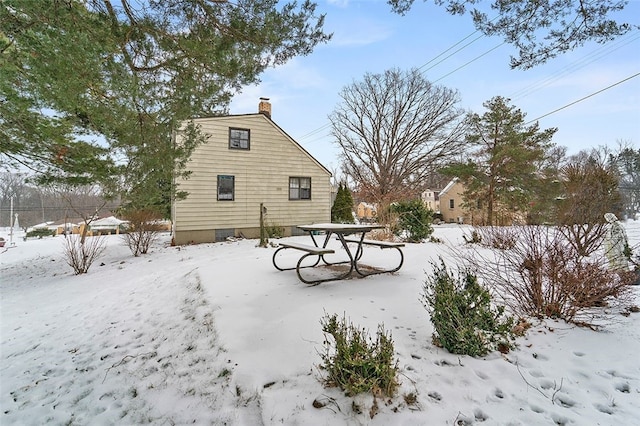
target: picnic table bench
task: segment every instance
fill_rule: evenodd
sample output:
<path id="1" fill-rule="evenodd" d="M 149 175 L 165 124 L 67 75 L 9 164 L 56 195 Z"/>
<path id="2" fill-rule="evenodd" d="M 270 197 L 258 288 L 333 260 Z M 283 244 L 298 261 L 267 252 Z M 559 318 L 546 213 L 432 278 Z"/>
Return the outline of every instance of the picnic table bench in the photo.
<path id="1" fill-rule="evenodd" d="M 401 268 L 404 260 L 402 251 L 403 243 L 390 242 L 364 239 L 365 234 L 371 230 L 380 228 L 383 226 L 372 224 L 368 225 L 338 224 L 324 224 L 302 225 L 297 227 L 309 233 L 314 245 L 309 245 L 291 242 L 282 242 L 274 253 L 272 259 L 275 268 L 282 271 L 295 269 L 299 279 L 305 283 L 313 285 L 328 281 L 340 280 L 350 277 L 354 271 L 362 277 L 375 274 L 395 272 Z M 391 248 L 397 249 L 401 260 L 398 265 L 391 269 L 384 269 L 368 266 L 364 269 L 358 262 L 363 254 L 363 246 L 377 246 L 382 249 Z M 333 266 L 341 264 L 348 264 L 349 268 L 345 272 L 326 278 L 313 278 L 302 276 L 301 269 L 316 267 L 321 261 L 327 266 Z M 304 253 L 293 267 L 284 267 L 278 264 L 277 255 L 288 249 L 301 251 Z M 340 242 L 349 260 L 334 261 L 326 259 L 325 255 L 335 254 L 335 250 L 327 247 L 331 235 L 335 235 Z M 314 235 L 319 235 L 324 233 L 324 242 L 319 244 Z M 318 257 L 310 264 L 305 264 L 305 260 L 312 256 Z M 354 243 L 358 245 L 354 253 L 347 243 Z M 331 268 L 337 270 L 339 268 Z"/>
<path id="2" fill-rule="evenodd" d="M 321 259 L 326 264 L 332 264 L 326 261 L 323 256 L 327 254 L 331 254 L 335 253 L 335 250 L 328 248 L 309 245 L 291 242 L 282 242 L 274 253 L 272 258 L 272 262 L 275 268 L 282 271 L 295 269 L 299 279 L 303 282 L 309 284 L 317 284 L 321 282 L 345 278 L 353 271 L 351 270 L 337 278 L 319 279 L 309 280 L 303 277 L 300 270 L 304 268 L 311 268 L 317 266 Z M 298 261 L 295 267 L 282 267 L 276 262 L 276 258 L 279 252 L 287 249 L 301 250 L 300 251 L 306 252 Z M 312 264 L 308 265 L 304 265 L 303 262 L 308 256 L 317 256 L 316 261 Z"/>
<path id="3" fill-rule="evenodd" d="M 375 240 L 365 240 L 367 239 L 361 241 L 357 239 L 345 238 L 345 242 L 356 243 L 361 243 L 364 245 L 369 245 L 378 246 L 383 249 L 386 248 L 400 248 L 405 246 L 405 244 L 400 242 L 394 242 Z"/>
<path id="4" fill-rule="evenodd" d="M 289 242 L 277 244 L 279 245 L 279 250 L 282 249 L 290 248 L 298 250 L 305 251 L 313 255 L 321 255 L 335 253 L 333 249 L 326 248 L 297 243 Z"/>
<path id="5" fill-rule="evenodd" d="M 359 270 L 356 263 L 355 267 L 357 272 L 364 276 L 379 273 L 392 273 L 398 271 L 402 267 L 404 260 L 404 256 L 401 248 L 405 246 L 405 244 L 400 242 L 395 242 L 375 240 L 348 238 L 344 238 L 344 241 L 348 243 L 354 243 L 359 244 L 358 249 L 354 257 L 357 261 L 362 257 L 364 245 L 376 246 L 382 249 L 394 248 L 398 251 L 400 258 L 399 264 L 394 268 L 390 269 L 376 270 L 376 272 L 370 273 L 364 273 Z"/>

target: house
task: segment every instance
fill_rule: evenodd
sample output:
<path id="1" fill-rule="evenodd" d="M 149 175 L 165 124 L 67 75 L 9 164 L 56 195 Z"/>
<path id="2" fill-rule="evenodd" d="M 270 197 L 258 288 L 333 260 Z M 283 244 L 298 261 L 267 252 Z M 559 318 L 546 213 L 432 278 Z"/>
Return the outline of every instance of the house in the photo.
<path id="1" fill-rule="evenodd" d="M 117 218 L 113 216 L 108 216 L 110 217 L 102 218 L 92 221 L 90 224 L 90 230 L 92 234 L 101 235 L 105 234 L 108 235 L 115 234 L 119 234 L 126 229 L 128 222 Z"/>
<path id="2" fill-rule="evenodd" d="M 271 119 L 271 105 L 266 98 L 261 98 L 258 113 L 200 118 L 191 120 L 209 139 L 195 149 L 187 165 L 191 174 L 188 179 L 176 179 L 178 190 L 188 192 L 187 198 L 173 203 L 173 220 L 174 244 L 183 244 L 222 241 L 230 237 L 256 238 L 260 236 L 261 205 L 264 226 L 280 228 L 285 236 L 301 234 L 296 225 L 331 221 L 331 173 Z M 176 135 L 176 143 L 180 143 L 182 135 L 179 130 Z"/>
<path id="3" fill-rule="evenodd" d="M 463 208 L 463 201 L 464 185 L 457 177 L 451 180 L 445 187 L 434 196 L 434 207 L 437 204 L 438 209 L 433 211 L 439 212 L 442 216 L 442 221 L 449 223 L 470 223 L 468 211 Z M 425 195 L 423 193 L 423 200 L 425 199 Z"/>
<path id="4" fill-rule="evenodd" d="M 56 231 L 56 235 L 61 235 L 80 234 L 84 226 L 84 220 L 81 218 L 66 218 L 65 220 L 59 221 L 54 222 L 47 226 L 49 228 Z"/>
<path id="5" fill-rule="evenodd" d="M 360 202 L 356 208 L 356 216 L 359 221 L 364 222 L 373 222 L 376 220 L 377 210 L 375 205 L 368 203 L 364 202 Z"/>
<path id="6" fill-rule="evenodd" d="M 421 194 L 421 198 L 425 206 L 430 210 L 435 212 L 439 212 L 440 207 L 439 200 L 439 192 L 431 189 L 427 189 Z"/>

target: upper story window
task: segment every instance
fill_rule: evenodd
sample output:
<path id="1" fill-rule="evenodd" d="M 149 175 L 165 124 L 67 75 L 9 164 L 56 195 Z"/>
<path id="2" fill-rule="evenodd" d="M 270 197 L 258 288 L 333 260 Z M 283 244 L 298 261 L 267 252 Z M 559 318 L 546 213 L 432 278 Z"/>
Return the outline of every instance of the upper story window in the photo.
<path id="1" fill-rule="evenodd" d="M 250 150 L 250 129 L 229 128 L 229 149 L 239 149 Z"/>
<path id="2" fill-rule="evenodd" d="M 449 202 L 449 207 L 450 209 L 454 209 L 454 199 L 450 199 Z"/>
<path id="3" fill-rule="evenodd" d="M 235 180 L 234 176 L 224 175 L 217 175 L 217 201 L 234 201 L 234 194 Z"/>
<path id="4" fill-rule="evenodd" d="M 289 177 L 289 200 L 307 199 L 311 199 L 311 177 Z"/>

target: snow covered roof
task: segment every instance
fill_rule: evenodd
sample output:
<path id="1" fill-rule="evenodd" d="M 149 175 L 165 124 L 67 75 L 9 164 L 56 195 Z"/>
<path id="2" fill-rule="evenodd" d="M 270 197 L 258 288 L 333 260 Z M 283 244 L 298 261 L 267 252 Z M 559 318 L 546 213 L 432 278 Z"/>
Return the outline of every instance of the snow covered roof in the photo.
<path id="1" fill-rule="evenodd" d="M 111 217 L 102 218 L 91 222 L 91 226 L 93 227 L 100 226 L 118 226 L 122 224 L 127 222 L 128 221 L 121 220 L 113 216 L 109 216 Z"/>

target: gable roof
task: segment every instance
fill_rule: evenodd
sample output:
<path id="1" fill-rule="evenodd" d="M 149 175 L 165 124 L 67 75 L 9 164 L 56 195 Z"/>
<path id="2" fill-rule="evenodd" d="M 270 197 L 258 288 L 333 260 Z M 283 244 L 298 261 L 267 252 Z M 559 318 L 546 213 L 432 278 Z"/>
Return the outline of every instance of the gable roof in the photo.
<path id="1" fill-rule="evenodd" d="M 441 197 L 444 195 L 453 188 L 453 187 L 459 180 L 459 178 L 458 177 L 454 177 L 445 187 L 441 192 L 440 190 L 439 196 Z"/>
<path id="2" fill-rule="evenodd" d="M 333 176 L 331 172 L 301 145 L 296 141 L 293 138 L 268 116 L 262 113 L 251 113 L 249 114 L 236 114 L 228 115 L 210 116 L 196 117 L 186 121 L 211 120 L 219 120 L 232 119 L 236 117 L 253 117 L 258 118 L 260 117 L 268 122 L 276 129 L 287 139 L 299 149 L 330 176 Z"/>

